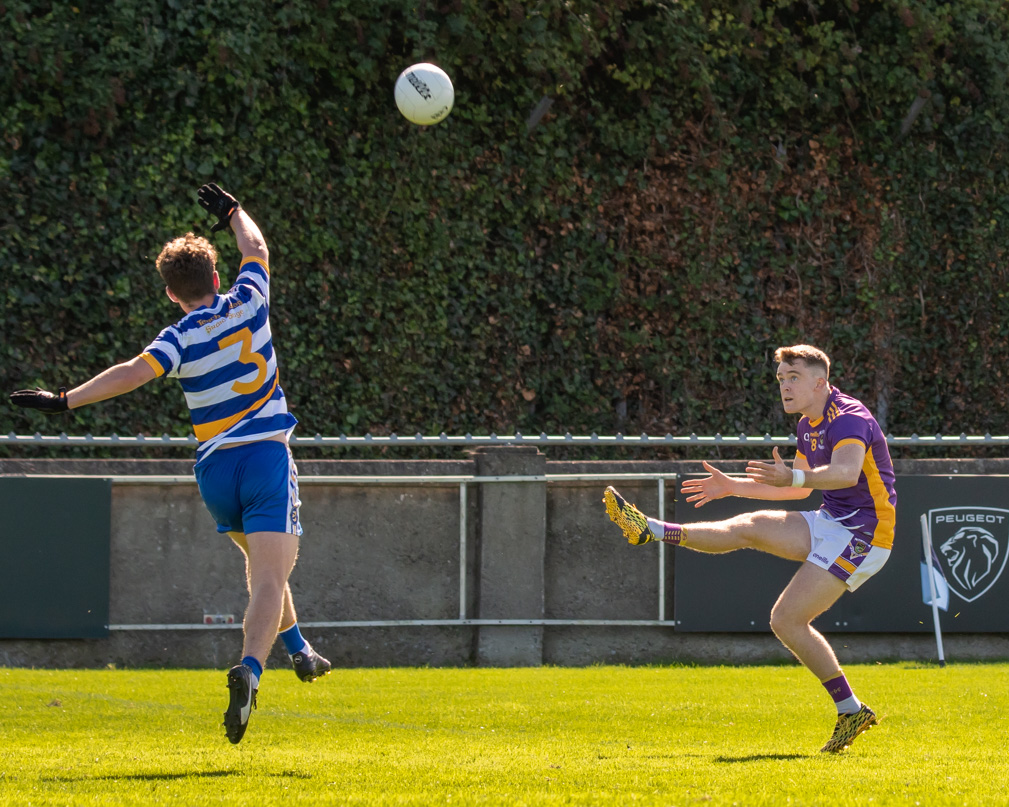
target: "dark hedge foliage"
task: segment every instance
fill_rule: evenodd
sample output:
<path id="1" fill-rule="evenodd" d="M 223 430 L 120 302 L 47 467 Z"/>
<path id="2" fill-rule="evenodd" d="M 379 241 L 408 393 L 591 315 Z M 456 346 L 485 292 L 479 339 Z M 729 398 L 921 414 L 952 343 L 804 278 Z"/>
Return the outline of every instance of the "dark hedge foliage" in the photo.
<path id="1" fill-rule="evenodd" d="M 304 434 L 450 432 L 788 432 L 793 427 L 777 405 L 770 355 L 778 344 L 813 341 L 833 355 L 838 385 L 867 401 L 891 433 L 1009 432 L 1003 389 L 1009 364 L 1009 302 L 1006 287 L 1009 6 L 996 0 L 652 1 L 427 2 L 108 0 L 76 3 L 0 0 L 0 387 L 73 385 L 134 354 L 179 313 L 164 295 L 152 263 L 165 240 L 188 230 L 210 233 L 194 189 L 212 180 L 234 193 L 259 222 L 270 245 L 275 286 L 272 317 L 284 385 Z M 155 382 L 130 396 L 77 411 L 56 426 L 39 415 L 5 410 L 0 430 L 187 434 L 184 400 L 173 383 Z M 455 79 L 457 107 L 443 124 L 423 130 L 401 119 L 392 101 L 393 80 L 406 65 L 436 61 Z M 214 235 L 229 278 L 238 260 L 232 238 Z M 526 121 L 544 96 L 554 103 L 532 132 Z"/>

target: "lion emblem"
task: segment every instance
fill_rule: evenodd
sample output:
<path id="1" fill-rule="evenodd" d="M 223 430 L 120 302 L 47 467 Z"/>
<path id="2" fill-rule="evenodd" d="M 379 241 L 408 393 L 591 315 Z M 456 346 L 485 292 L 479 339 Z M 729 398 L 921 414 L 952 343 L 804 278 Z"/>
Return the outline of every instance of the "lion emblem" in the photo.
<path id="1" fill-rule="evenodd" d="M 993 534 L 982 528 L 974 526 L 965 526 L 940 545 L 940 549 L 946 561 L 950 574 L 964 592 L 970 595 L 979 588 L 997 566 L 996 562 L 999 557 L 999 545 Z"/>

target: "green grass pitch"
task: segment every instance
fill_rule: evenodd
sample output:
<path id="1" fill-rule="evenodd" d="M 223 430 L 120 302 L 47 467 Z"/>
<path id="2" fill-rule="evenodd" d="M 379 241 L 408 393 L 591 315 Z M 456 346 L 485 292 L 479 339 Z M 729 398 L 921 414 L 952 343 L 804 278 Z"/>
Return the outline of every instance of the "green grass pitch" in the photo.
<path id="1" fill-rule="evenodd" d="M 932 665 L 900 664 L 847 666 L 855 691 L 884 718 L 841 756 L 817 752 L 832 730 L 835 710 L 819 684 L 799 666 L 735 667 L 616 667 L 512 669 L 344 669 L 307 686 L 289 670 L 268 669 L 246 737 L 238 747 L 228 744 L 220 723 L 227 700 L 224 670 L 0 670 L 0 804 L 159 804 L 298 805 L 302 804 L 699 805 L 947 805 L 1005 804 L 1009 798 L 1009 664 Z"/>

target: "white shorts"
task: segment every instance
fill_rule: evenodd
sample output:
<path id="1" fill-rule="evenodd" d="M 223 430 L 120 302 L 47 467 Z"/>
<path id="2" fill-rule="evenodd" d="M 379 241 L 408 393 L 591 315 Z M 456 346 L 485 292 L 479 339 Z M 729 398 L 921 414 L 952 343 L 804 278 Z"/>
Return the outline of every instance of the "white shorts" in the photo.
<path id="1" fill-rule="evenodd" d="M 891 554 L 890 550 L 871 545 L 868 538 L 853 532 L 835 520 L 823 509 L 815 511 L 802 511 L 811 534 L 811 550 L 807 558 L 809 562 L 832 573 L 846 583 L 852 592 L 882 568 Z"/>

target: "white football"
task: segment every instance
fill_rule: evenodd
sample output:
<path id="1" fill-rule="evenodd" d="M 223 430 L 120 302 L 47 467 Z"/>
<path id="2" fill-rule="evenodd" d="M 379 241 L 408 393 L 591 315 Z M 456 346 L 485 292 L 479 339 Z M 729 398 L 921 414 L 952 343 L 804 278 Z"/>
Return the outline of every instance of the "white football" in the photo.
<path id="1" fill-rule="evenodd" d="M 435 65 L 427 63 L 419 63 L 408 68 L 399 75 L 395 85 L 394 95 L 396 104 L 401 113 L 411 122 L 420 125 L 432 125 L 444 119 L 452 109 L 454 98 L 454 88 L 448 75 L 441 69 Z"/>

